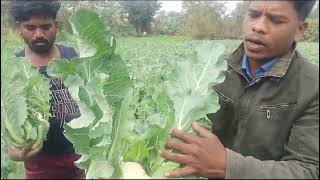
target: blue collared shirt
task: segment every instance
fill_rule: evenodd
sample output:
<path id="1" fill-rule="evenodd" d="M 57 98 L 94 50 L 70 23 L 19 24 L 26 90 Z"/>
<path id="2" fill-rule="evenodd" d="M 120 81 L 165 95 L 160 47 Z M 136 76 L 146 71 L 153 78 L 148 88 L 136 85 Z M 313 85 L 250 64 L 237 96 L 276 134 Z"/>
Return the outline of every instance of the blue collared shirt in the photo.
<path id="1" fill-rule="evenodd" d="M 261 76 L 266 72 L 270 70 L 277 60 L 278 59 L 274 59 L 270 61 L 269 62 L 264 64 L 257 69 L 255 73 L 255 77 L 259 77 Z M 252 81 L 253 79 L 253 78 L 250 71 L 249 65 L 248 58 L 246 54 L 244 54 L 242 62 L 242 70 L 244 74 L 249 81 Z"/>

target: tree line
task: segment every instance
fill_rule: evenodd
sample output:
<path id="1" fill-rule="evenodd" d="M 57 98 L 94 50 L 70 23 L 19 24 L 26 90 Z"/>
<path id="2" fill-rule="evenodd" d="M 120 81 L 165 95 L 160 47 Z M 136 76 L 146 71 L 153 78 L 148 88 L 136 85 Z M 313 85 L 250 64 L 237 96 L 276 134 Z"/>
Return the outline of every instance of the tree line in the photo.
<path id="1" fill-rule="evenodd" d="M 68 21 L 71 14 L 77 10 L 83 8 L 92 10 L 98 13 L 105 21 L 116 35 L 121 36 L 165 35 L 174 36 L 191 36 L 195 39 L 241 39 L 241 28 L 242 21 L 246 13 L 246 8 L 249 6 L 247 1 L 238 2 L 233 12 L 227 13 L 227 7 L 223 3 L 216 1 L 182 1 L 182 12 L 176 12 L 174 11 L 170 12 L 160 11 L 162 3 L 154 0 L 144 1 L 106 1 L 61 1 L 61 8 L 57 18 L 60 24 L 62 31 L 72 32 L 71 27 Z M 319 41 L 319 2 L 309 16 L 310 25 L 308 30 L 305 35 L 305 41 Z M 1 33 L 3 34 L 9 27 L 14 28 L 14 23 L 10 17 L 8 11 L 8 7 L 9 1 L 1 1 Z"/>

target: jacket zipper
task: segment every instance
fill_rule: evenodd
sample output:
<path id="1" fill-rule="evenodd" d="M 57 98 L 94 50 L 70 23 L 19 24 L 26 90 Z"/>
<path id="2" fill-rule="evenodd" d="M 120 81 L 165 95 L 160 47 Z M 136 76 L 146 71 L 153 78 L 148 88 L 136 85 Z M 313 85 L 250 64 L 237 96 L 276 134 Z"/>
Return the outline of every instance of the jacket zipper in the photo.
<path id="1" fill-rule="evenodd" d="M 266 107 L 263 108 L 261 107 L 262 110 L 266 112 L 266 118 L 269 119 L 271 118 L 271 113 L 270 108 Z"/>
<path id="2" fill-rule="evenodd" d="M 271 117 L 271 113 L 269 109 L 267 109 L 267 114 L 266 115 L 267 119 L 270 119 Z"/>
<path id="3" fill-rule="evenodd" d="M 257 77 L 256 77 L 250 82 L 237 68 L 233 68 L 233 67 L 229 65 L 232 69 L 238 73 L 244 78 L 247 80 L 248 84 L 248 85 L 244 87 L 240 95 L 240 97 L 242 97 L 246 89 L 251 86 L 259 82 L 262 78 L 266 77 L 268 77 L 264 75 Z M 269 110 L 267 110 L 267 115 L 266 113 L 267 119 L 269 119 L 271 118 L 271 111 Z M 235 143 L 234 146 L 236 150 L 238 150 L 240 145 L 239 143 Z M 238 119 L 239 117 L 239 111 L 237 111 L 236 116 L 235 118 Z M 240 142 L 241 137 L 239 137 L 238 142 Z"/>
<path id="4" fill-rule="evenodd" d="M 264 76 L 262 76 L 254 78 L 251 82 L 239 71 L 238 70 L 237 68 L 233 68 L 233 67 L 229 65 L 229 66 L 242 76 L 242 77 L 246 79 L 248 83 L 248 85 L 244 87 L 239 97 L 242 97 L 246 89 L 251 86 L 260 81 L 262 77 L 266 77 Z M 234 145 L 234 147 L 237 151 L 239 148 L 240 144 L 236 142 Z M 239 117 L 239 111 L 236 112 L 236 117 L 235 117 L 238 121 Z M 242 137 L 237 137 L 239 138 L 238 141 L 239 143 L 241 138 Z"/>

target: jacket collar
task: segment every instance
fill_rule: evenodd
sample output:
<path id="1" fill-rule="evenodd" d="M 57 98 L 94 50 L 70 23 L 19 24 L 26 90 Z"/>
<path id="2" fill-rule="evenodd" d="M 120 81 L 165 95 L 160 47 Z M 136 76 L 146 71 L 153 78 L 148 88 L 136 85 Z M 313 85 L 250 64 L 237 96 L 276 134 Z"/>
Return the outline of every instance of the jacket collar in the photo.
<path id="1" fill-rule="evenodd" d="M 296 58 L 297 55 L 296 50 L 296 42 L 294 42 L 294 43 L 290 49 L 287 53 L 280 57 L 277 57 L 277 60 L 270 70 L 265 73 L 265 76 L 279 77 L 283 77 L 286 73 L 292 60 Z M 234 69 L 235 69 L 239 72 L 243 72 L 241 71 L 242 65 L 242 60 L 244 53 L 244 45 L 242 42 L 239 47 L 229 56 L 228 61 L 227 59 L 229 65 Z"/>

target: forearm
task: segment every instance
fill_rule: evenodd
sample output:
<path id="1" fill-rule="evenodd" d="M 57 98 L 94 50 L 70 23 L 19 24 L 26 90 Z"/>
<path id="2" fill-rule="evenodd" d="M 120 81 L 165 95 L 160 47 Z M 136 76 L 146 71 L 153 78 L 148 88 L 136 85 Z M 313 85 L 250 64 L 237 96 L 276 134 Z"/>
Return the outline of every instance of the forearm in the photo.
<path id="1" fill-rule="evenodd" d="M 251 156 L 245 157 L 240 154 L 233 151 L 227 149 L 227 166 L 226 179 L 241 178 L 257 178 L 270 179 L 268 178 L 275 179 L 281 178 L 296 179 L 296 178 L 303 179 L 319 179 L 319 162 L 302 162 L 297 160 L 279 161 L 275 161 L 271 160 L 265 161 L 258 160 Z"/>

